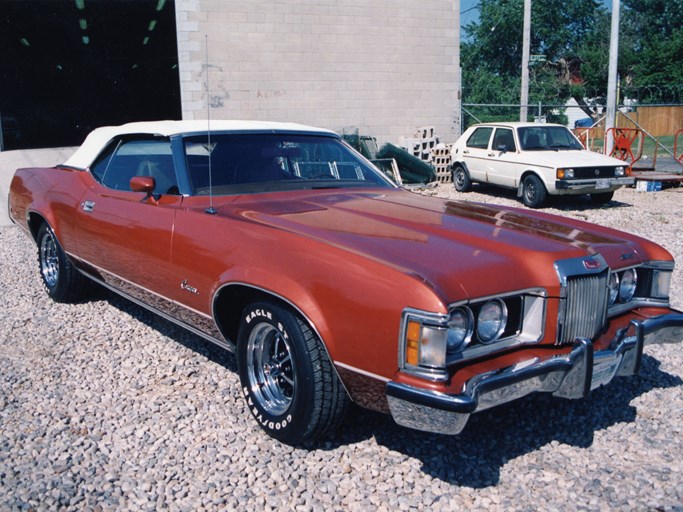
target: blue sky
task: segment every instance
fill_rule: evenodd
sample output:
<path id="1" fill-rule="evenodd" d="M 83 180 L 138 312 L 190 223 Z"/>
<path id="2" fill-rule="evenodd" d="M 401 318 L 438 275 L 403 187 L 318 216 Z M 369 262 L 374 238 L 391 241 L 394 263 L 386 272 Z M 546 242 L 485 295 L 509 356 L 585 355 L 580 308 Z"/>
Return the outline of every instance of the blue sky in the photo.
<path id="1" fill-rule="evenodd" d="M 479 12 L 477 7 L 480 0 L 460 0 L 460 9 L 461 15 L 460 17 L 461 27 L 478 20 Z"/>

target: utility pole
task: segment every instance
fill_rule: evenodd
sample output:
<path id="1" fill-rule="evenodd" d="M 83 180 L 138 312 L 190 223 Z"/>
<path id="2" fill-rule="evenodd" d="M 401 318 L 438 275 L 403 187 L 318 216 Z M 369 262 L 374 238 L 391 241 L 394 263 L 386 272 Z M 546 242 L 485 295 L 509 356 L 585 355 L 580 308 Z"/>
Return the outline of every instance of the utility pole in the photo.
<path id="1" fill-rule="evenodd" d="M 523 50 L 521 70 L 521 83 L 520 106 L 520 121 L 524 122 L 527 121 L 528 90 L 529 88 L 529 69 L 530 47 L 531 4 L 531 0 L 524 0 L 523 42 Z"/>
<path id="2" fill-rule="evenodd" d="M 606 135 L 605 144 L 605 154 L 611 154 L 613 148 L 614 140 L 612 132 L 607 133 L 609 129 L 615 127 L 616 120 L 617 88 L 617 71 L 619 39 L 620 0 L 612 0 L 612 8 L 611 27 L 609 57 L 607 100 L 607 106 L 605 126 Z"/>

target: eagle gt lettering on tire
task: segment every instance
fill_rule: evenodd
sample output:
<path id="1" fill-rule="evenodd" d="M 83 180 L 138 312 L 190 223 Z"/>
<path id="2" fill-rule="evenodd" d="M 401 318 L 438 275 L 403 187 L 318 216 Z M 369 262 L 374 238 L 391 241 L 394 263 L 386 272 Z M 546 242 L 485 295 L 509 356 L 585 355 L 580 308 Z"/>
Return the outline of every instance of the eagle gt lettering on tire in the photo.
<path id="1" fill-rule="evenodd" d="M 308 441 L 317 440 L 336 428 L 342 419 L 349 401 L 347 394 L 336 374 L 325 349 L 317 336 L 301 317 L 285 307 L 269 302 L 249 304 L 242 314 L 237 343 L 238 366 L 242 390 L 251 413 L 262 428 L 271 436 L 283 442 L 296 445 Z"/>

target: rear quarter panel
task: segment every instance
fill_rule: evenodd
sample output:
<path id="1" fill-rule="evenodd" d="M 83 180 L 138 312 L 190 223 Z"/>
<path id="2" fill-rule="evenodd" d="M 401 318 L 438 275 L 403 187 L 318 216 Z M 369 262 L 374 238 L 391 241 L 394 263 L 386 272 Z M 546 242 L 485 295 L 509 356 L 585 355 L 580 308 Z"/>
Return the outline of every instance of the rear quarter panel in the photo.
<path id="1" fill-rule="evenodd" d="M 74 213 L 78 205 L 89 176 L 85 171 L 79 171 L 67 168 L 27 168 L 17 170 L 10 187 L 10 216 L 17 223 L 28 230 L 36 230 L 37 226 L 28 224 L 28 215 L 34 213 L 45 219 L 51 226 L 64 250 L 69 253 L 77 253 L 76 234 L 76 228 L 74 220 Z"/>

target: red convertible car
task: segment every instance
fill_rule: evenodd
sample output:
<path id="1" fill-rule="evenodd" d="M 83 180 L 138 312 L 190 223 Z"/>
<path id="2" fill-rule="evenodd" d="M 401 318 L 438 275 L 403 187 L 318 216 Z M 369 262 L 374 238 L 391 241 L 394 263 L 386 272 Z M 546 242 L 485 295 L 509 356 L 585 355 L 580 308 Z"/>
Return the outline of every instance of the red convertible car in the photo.
<path id="1" fill-rule="evenodd" d="M 230 351 L 235 351 L 243 394 L 256 421 L 274 438 L 293 444 L 320 438 L 338 425 L 350 401 L 391 415 L 400 425 L 431 432 L 459 434 L 471 414 L 539 391 L 576 400 L 617 377 L 638 374 L 644 345 L 683 340 L 683 314 L 669 307 L 669 290 L 674 263 L 670 254 L 658 245 L 632 235 L 566 218 L 509 208 L 425 197 L 399 188 L 330 131 L 292 124 L 218 121 L 202 121 L 136 123 L 95 129 L 70 159 L 58 167 L 19 169 L 11 183 L 10 215 L 37 243 L 40 275 L 47 292 L 56 302 L 78 300 L 93 280 Z"/>

